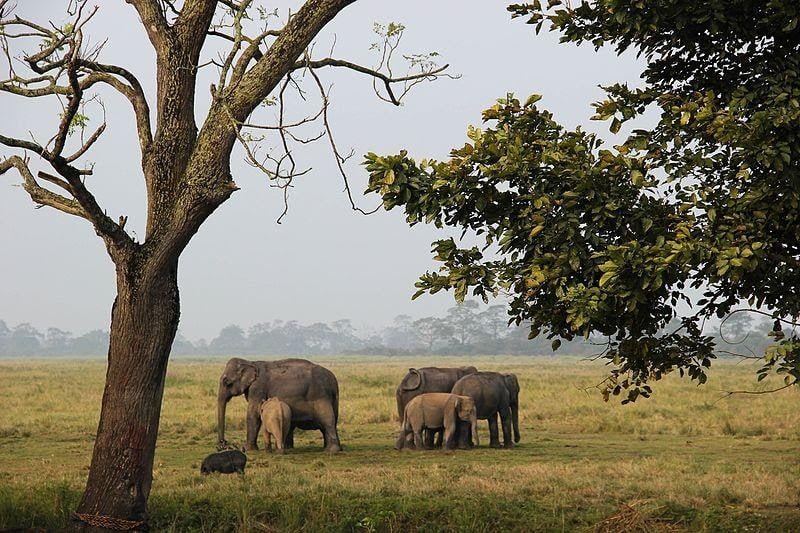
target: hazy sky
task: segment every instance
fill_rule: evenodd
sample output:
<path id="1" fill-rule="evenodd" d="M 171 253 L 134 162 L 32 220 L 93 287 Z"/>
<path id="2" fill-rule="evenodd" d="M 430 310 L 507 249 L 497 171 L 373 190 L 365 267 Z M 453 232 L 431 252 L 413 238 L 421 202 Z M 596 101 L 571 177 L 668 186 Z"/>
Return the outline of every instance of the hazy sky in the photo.
<path id="1" fill-rule="evenodd" d="M 281 192 L 269 188 L 266 177 L 234 157 L 234 178 L 241 189 L 211 217 L 182 255 L 180 274 L 182 306 L 181 331 L 190 338 L 211 337 L 226 324 L 250 325 L 278 318 L 311 322 L 350 318 L 357 326 L 384 325 L 401 313 L 419 316 L 441 313 L 454 302 L 450 293 L 410 300 L 416 278 L 432 265 L 430 243 L 438 236 L 433 227 L 408 228 L 400 211 L 364 216 L 351 210 L 332 158 L 323 143 L 297 154 L 301 162 L 314 170 L 296 181 L 290 197 L 290 211 L 280 226 L 274 222 L 282 210 Z M 545 95 L 542 102 L 564 125 L 605 132 L 606 125 L 589 122 L 590 104 L 603 96 L 597 85 L 623 80 L 636 83 L 641 67 L 632 57 L 617 58 L 609 49 L 597 53 L 589 46 L 558 45 L 555 36 L 534 34 L 531 27 L 509 18 L 503 1 L 450 0 L 393 2 L 360 0 L 343 12 L 318 39 L 316 58 L 324 55 L 336 38 L 335 56 L 373 66 L 376 58 L 368 46 L 374 41 L 373 22 L 398 21 L 407 27 L 401 48 L 407 52 L 437 51 L 461 78 L 418 86 L 399 109 L 375 98 L 369 78 L 348 72 L 321 71 L 324 82 L 333 84 L 331 120 L 341 151 L 356 150 L 347 170 L 359 205 L 373 207 L 377 198 L 360 196 L 367 183 L 360 156 L 366 152 L 393 153 L 405 148 L 416 158 L 445 158 L 450 148 L 464 144 L 467 125 L 480 123 L 480 111 L 510 91 L 524 98 L 533 92 Z M 29 322 L 40 328 L 55 326 L 77 333 L 108 326 L 114 292 L 114 268 L 88 222 L 45 208 L 37 210 L 21 188 L 16 172 L 0 176 L 0 318 L 12 323 Z M 96 162 L 95 173 L 87 182 L 111 217 L 129 215 L 128 229 L 143 235 L 145 200 L 137 146 L 126 101 L 112 93 L 104 93 L 110 127 L 86 160 Z M 153 55 L 133 8 L 121 0 L 106 0 L 86 32 L 95 43 L 109 38 L 101 59 L 133 70 L 153 95 Z M 0 93 L 0 134 L 48 139 L 57 127 L 58 105 Z M 65 0 L 24 0 L 16 12 L 40 20 L 63 21 Z M 210 69 L 197 88 L 199 101 L 205 102 L 214 73 Z M 310 105 L 292 110 L 296 118 L 314 110 Z M 282 11 L 301 2 L 268 3 Z M 10 150 L 0 147 L 0 155 L 9 156 Z"/>

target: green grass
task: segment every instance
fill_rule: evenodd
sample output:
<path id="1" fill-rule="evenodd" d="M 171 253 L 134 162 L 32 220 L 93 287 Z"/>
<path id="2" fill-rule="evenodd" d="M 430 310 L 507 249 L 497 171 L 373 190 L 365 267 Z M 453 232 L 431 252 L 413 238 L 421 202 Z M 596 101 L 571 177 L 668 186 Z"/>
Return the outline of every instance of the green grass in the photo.
<path id="1" fill-rule="evenodd" d="M 332 456 L 321 451 L 319 432 L 297 432 L 296 449 L 282 456 L 251 452 L 246 476 L 200 476 L 199 463 L 215 446 L 215 390 L 225 360 L 174 360 L 169 367 L 150 505 L 153 528 L 168 531 L 611 531 L 800 531 L 800 480 L 797 475 L 800 423 L 798 390 L 769 395 L 721 398 L 723 390 L 755 388 L 753 367 L 722 362 L 713 368 L 707 385 L 700 387 L 671 375 L 656 385 L 654 397 L 629 406 L 602 402 L 598 392 L 584 389 L 603 379 L 603 366 L 567 358 L 345 358 L 319 361 L 338 375 L 341 391 L 340 435 L 346 451 Z M 6 394 L 0 417 L 0 527 L 64 527 L 77 502 L 86 476 L 99 410 L 105 367 L 102 361 L 40 361 L 0 360 L 0 381 Z M 392 449 L 396 429 L 394 387 L 408 367 L 437 363 L 447 365 L 474 364 L 480 368 L 516 372 L 521 381 L 521 444 L 513 450 L 398 452 Z M 229 441 L 244 442 L 245 401 L 234 399 L 228 413 Z M 481 422 L 482 442 L 488 443 L 487 427 Z"/>

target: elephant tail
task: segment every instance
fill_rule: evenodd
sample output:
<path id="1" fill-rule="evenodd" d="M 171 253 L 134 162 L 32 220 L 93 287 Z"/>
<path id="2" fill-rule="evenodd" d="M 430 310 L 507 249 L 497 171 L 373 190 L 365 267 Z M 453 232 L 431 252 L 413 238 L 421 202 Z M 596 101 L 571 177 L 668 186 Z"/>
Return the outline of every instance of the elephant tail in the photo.
<path id="1" fill-rule="evenodd" d="M 332 403 L 334 418 L 334 423 L 338 425 L 339 409 L 339 396 L 338 383 L 333 392 Z"/>

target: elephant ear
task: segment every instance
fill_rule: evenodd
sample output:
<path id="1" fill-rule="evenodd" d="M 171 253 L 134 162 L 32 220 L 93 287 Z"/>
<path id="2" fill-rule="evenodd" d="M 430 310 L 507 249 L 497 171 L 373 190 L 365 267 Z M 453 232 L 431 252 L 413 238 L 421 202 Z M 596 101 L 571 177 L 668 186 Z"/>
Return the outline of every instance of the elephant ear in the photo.
<path id="1" fill-rule="evenodd" d="M 239 377 L 241 385 L 245 388 L 249 388 L 249 387 L 255 380 L 257 376 L 257 367 L 253 364 L 248 362 L 242 364 L 240 368 Z"/>
<path id="2" fill-rule="evenodd" d="M 401 386 L 402 390 L 407 391 L 415 390 L 421 387 L 423 384 L 424 379 L 422 374 L 418 370 L 414 368 L 410 368 L 408 373 L 402 381 Z"/>

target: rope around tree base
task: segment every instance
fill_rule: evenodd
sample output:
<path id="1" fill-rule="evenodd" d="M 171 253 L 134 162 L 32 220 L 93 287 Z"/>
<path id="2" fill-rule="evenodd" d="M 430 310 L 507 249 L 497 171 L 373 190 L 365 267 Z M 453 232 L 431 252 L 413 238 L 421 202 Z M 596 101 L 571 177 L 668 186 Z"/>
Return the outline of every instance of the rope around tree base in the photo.
<path id="1" fill-rule="evenodd" d="M 73 517 L 91 526 L 120 531 L 128 531 L 140 529 L 145 525 L 145 521 L 134 521 L 118 518 L 94 514 L 73 513 Z"/>

